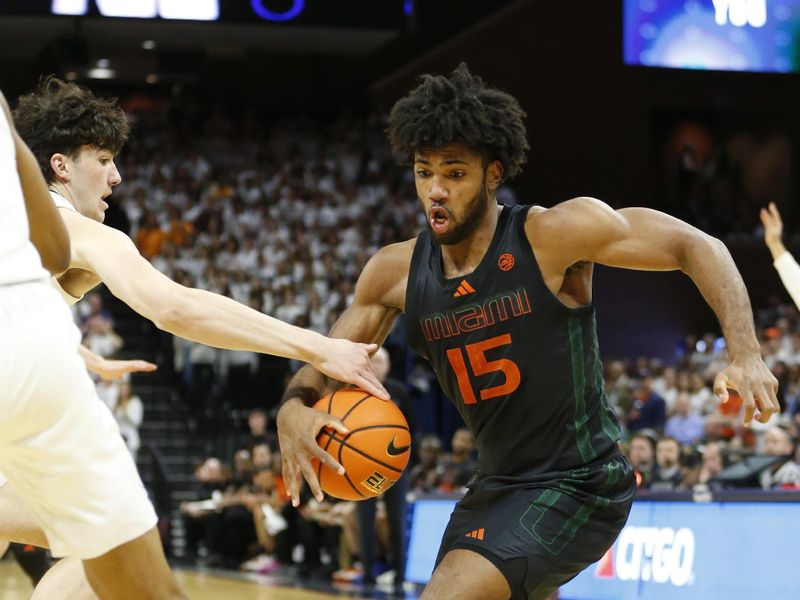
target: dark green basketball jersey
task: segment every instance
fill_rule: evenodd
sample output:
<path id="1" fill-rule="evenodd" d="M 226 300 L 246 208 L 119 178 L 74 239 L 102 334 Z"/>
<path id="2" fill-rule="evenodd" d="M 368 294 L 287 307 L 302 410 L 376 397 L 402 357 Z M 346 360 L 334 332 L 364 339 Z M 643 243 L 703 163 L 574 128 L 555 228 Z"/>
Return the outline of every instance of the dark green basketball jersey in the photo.
<path id="1" fill-rule="evenodd" d="M 578 467 L 612 451 L 620 437 L 619 425 L 605 398 L 596 333 L 594 305 L 573 309 L 567 308 L 546 287 L 524 229 L 529 206 L 503 207 L 494 236 L 482 261 L 471 274 L 447 280 L 443 274 L 441 250 L 427 229 L 418 237 L 412 258 L 406 296 L 407 333 L 411 347 L 430 362 L 445 393 L 453 402 L 476 439 L 479 467 L 488 475 L 535 477 Z"/>

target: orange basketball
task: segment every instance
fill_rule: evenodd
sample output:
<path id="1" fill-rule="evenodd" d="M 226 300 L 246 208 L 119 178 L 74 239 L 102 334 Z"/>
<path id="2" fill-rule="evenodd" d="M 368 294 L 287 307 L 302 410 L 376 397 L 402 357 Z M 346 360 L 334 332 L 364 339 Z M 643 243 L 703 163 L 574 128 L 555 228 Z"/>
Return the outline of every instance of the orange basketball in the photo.
<path id="1" fill-rule="evenodd" d="M 337 391 L 320 399 L 312 408 L 329 413 L 341 419 L 350 432 L 345 436 L 330 428 L 324 428 L 317 438 L 317 443 L 337 460 L 346 470 L 343 476 L 314 459 L 313 464 L 322 489 L 331 496 L 347 500 L 361 500 L 377 496 L 396 482 L 407 465 L 410 455 L 411 437 L 407 422 L 401 411 L 393 402 L 382 400 L 362 390 L 349 388 Z"/>

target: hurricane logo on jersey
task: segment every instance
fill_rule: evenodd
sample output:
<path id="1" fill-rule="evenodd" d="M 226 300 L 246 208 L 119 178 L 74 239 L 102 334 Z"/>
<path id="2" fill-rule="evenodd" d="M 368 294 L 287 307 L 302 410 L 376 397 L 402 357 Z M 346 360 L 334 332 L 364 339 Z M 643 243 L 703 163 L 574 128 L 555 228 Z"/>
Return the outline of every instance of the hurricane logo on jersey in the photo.
<path id="1" fill-rule="evenodd" d="M 498 266 L 501 270 L 505 272 L 510 271 L 514 267 L 515 263 L 515 257 L 510 253 L 503 253 L 499 258 L 498 262 Z"/>

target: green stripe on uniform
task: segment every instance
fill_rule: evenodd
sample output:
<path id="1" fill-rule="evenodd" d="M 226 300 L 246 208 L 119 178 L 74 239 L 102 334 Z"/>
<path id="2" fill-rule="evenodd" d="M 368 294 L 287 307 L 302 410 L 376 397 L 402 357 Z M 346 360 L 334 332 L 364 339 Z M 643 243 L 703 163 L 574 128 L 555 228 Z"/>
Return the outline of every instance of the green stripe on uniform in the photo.
<path id="1" fill-rule="evenodd" d="M 598 456 L 592 445 L 588 425 L 588 416 L 586 406 L 586 384 L 582 326 L 580 318 L 568 318 L 568 330 L 570 343 L 575 407 L 574 419 L 575 423 L 577 445 L 582 458 L 587 463 Z"/>
<path id="2" fill-rule="evenodd" d="M 595 384 L 600 404 L 599 408 L 601 424 L 603 431 L 610 440 L 615 443 L 621 438 L 621 431 L 616 420 L 612 415 L 605 392 L 604 385 L 602 365 L 599 355 L 599 347 L 595 317 L 593 314 L 592 319 L 592 351 L 594 363 L 594 368 Z"/>

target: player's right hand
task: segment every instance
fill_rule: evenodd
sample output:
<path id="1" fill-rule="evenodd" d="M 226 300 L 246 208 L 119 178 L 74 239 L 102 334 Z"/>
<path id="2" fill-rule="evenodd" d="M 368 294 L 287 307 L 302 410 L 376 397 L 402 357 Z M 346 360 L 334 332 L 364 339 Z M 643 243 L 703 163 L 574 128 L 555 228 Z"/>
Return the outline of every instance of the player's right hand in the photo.
<path id="1" fill-rule="evenodd" d="M 319 371 L 336 380 L 352 384 L 384 400 L 389 400 L 390 396 L 373 372 L 371 364 L 371 355 L 378 350 L 378 344 L 370 344 L 356 343 L 343 339 L 325 337 L 321 347 L 318 352 L 318 358 L 312 363 Z"/>
<path id="2" fill-rule="evenodd" d="M 276 420 L 282 464 L 282 473 L 287 492 L 291 499 L 294 507 L 299 507 L 303 478 L 307 481 L 314 497 L 321 502 L 324 497 L 312 463 L 312 457 L 317 459 L 324 465 L 343 475 L 345 469 L 328 453 L 317 444 L 316 438 L 323 427 L 331 427 L 345 436 L 349 431 L 338 418 L 327 413 L 306 407 L 299 398 L 291 398 L 283 405 L 278 413 Z"/>

